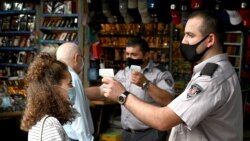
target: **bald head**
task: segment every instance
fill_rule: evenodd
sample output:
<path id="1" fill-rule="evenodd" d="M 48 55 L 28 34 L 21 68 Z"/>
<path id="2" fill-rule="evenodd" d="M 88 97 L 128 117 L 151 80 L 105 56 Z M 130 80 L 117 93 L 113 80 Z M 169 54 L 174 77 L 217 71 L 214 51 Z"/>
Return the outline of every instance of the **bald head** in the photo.
<path id="1" fill-rule="evenodd" d="M 68 62 L 71 62 L 75 54 L 80 53 L 80 49 L 78 47 L 75 43 L 74 43 L 69 42 L 65 43 L 58 47 L 60 48 L 57 49 L 56 56 L 57 60 L 59 60 L 63 62 L 64 62 L 69 65 Z"/>
<path id="2" fill-rule="evenodd" d="M 79 71 L 78 65 L 79 67 L 81 64 L 79 65 L 78 57 L 80 56 L 81 58 L 82 54 L 79 47 L 78 48 L 77 44 L 71 42 L 67 42 L 59 46 L 57 50 L 56 55 L 57 60 L 58 60 L 65 63 L 76 71 Z M 81 61 L 80 63 L 82 63 Z"/>

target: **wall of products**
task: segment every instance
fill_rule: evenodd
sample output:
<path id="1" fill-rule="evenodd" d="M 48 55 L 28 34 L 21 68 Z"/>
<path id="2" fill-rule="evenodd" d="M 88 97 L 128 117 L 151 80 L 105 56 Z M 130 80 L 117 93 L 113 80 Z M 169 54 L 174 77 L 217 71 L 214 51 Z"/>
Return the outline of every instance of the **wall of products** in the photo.
<path id="1" fill-rule="evenodd" d="M 35 34 L 35 19 L 36 21 L 35 13 L 36 15 L 35 7 L 35 3 L 29 2 L 13 2 L 4 1 L 0 2 L 1 7 L 0 12 L 0 70 L 0 78 L 17 77 L 23 77 L 25 73 L 26 68 L 33 58 L 36 53 Z"/>
<path id="2" fill-rule="evenodd" d="M 136 23 L 126 24 L 120 24 L 116 23 L 118 24 L 101 24 L 102 28 L 102 29 L 99 34 L 99 41 L 102 47 L 102 53 L 100 57 L 107 68 L 112 68 L 119 69 L 124 68 L 126 59 L 125 56 L 125 47 L 130 37 L 140 36 L 145 39 L 148 43 L 151 49 L 150 54 L 151 52 L 151 57 L 155 62 L 156 63 L 161 64 L 165 64 L 165 69 L 168 69 L 169 57 L 170 35 L 170 25 L 162 23 L 156 23 L 140 24 Z"/>
<path id="3" fill-rule="evenodd" d="M 50 48 L 57 47 L 61 44 L 67 41 L 72 41 L 82 45 L 82 42 L 77 41 L 80 34 L 82 38 L 83 33 L 77 34 L 81 31 L 78 24 L 79 11 L 77 10 L 79 2 L 78 0 L 63 0 L 51 1 L 47 0 L 35 1 L 28 1 L 20 2 L 10 1 L 0 2 L 1 6 L 0 15 L 0 83 L 0 112 L 15 112 L 22 111 L 25 106 L 26 90 L 25 75 L 30 62 L 32 61 L 37 52 L 49 47 Z M 35 16 L 39 15 L 39 17 Z"/>
<path id="4" fill-rule="evenodd" d="M 183 91 L 192 74 L 192 65 L 183 59 L 179 51 L 179 47 L 183 34 L 184 26 L 187 20 L 188 15 L 193 11 L 201 9 L 214 9 L 224 20 L 225 30 L 233 30 L 233 32 L 226 32 L 227 36 L 236 36 L 237 40 L 233 39 L 227 38 L 225 44 L 225 52 L 231 53 L 229 56 L 230 60 L 234 66 L 240 78 L 241 76 L 242 61 L 243 51 L 244 37 L 242 31 L 250 27 L 249 20 L 246 13 L 249 12 L 249 4 L 244 0 L 239 2 L 234 1 L 231 3 L 224 1 L 195 1 L 197 2 L 186 0 L 169 1 L 163 4 L 163 1 L 134 1 L 133 3 L 130 1 L 123 3 L 125 1 L 111 2 L 109 0 L 105 0 L 101 2 L 97 1 L 92 1 L 92 5 L 96 4 L 97 8 L 90 7 L 90 11 L 92 11 L 97 18 L 91 22 L 90 26 L 95 30 L 99 28 L 95 24 L 99 24 L 101 25 L 99 33 L 99 41 L 102 47 L 102 52 L 103 56 L 100 57 L 100 61 L 106 65 L 104 66 L 114 68 L 117 70 L 125 67 L 124 47 L 126 44 L 128 38 L 139 35 L 147 40 L 152 50 L 152 59 L 159 64 L 164 64 L 168 70 L 170 70 L 174 77 L 176 84 L 176 93 L 178 94 Z M 158 28 L 161 23 L 168 26 L 162 30 Z M 233 18 L 231 12 L 238 16 L 233 22 L 229 19 Z M 166 10 L 165 15 L 160 14 L 162 10 Z M 95 67 L 99 67 L 94 62 L 92 66 Z M 141 10 L 147 8 L 147 12 Z M 104 8 L 101 11 L 100 8 Z"/>
<path id="5" fill-rule="evenodd" d="M 78 23 L 78 19 L 77 0 L 59 0 L 55 1 L 43 0 L 41 2 L 41 17 L 40 24 L 41 24 L 39 28 L 40 30 L 40 45 L 41 49 L 48 46 L 57 48 L 59 45 L 63 43 L 68 41 L 73 42 L 78 42 L 78 30 L 79 32 Z"/>
<path id="6" fill-rule="evenodd" d="M 151 49 L 151 58 L 161 67 L 170 71 L 173 75 L 175 80 L 176 94 L 181 93 L 189 80 L 192 73 L 192 68 L 191 64 L 183 59 L 179 51 L 179 47 L 183 33 L 183 29 L 188 15 L 191 11 L 207 7 L 212 5 L 198 5 L 196 8 L 189 0 L 184 0 L 178 3 L 178 1 L 157 1 L 164 4 L 157 4 L 152 6 L 152 3 L 148 3 L 148 11 L 147 16 L 140 14 L 141 3 L 139 7 L 135 7 L 121 3 L 117 1 L 111 3 L 110 0 L 99 1 L 93 0 L 89 9 L 88 17 L 86 21 L 89 27 L 95 29 L 98 33 L 98 39 L 102 51 L 94 53 L 92 48 L 90 63 L 89 67 L 100 67 L 95 63 L 104 63 L 105 68 L 114 68 L 116 72 L 126 66 L 124 50 L 129 37 L 140 36 L 148 42 Z M 1 83 L 7 87 L 14 88 L 15 93 L 23 92 L 21 87 L 11 87 L 16 84 L 21 84 L 20 80 L 24 77 L 28 66 L 36 53 L 46 47 L 56 48 L 61 44 L 67 41 L 72 41 L 77 43 L 83 48 L 85 57 L 89 53 L 86 49 L 84 41 L 85 40 L 83 26 L 84 21 L 83 18 L 87 12 L 83 14 L 83 2 L 80 0 L 53 0 L 27 1 L 19 2 L 6 0 L 0 2 L 0 77 Z M 240 77 L 242 77 L 242 71 L 246 72 L 247 65 L 243 66 L 245 50 L 244 45 L 249 46 L 245 42 L 245 35 L 238 25 L 230 25 L 234 31 L 226 32 L 225 52 L 227 52 L 231 61 Z M 213 8 L 217 8 L 218 12 L 227 11 L 219 1 L 213 1 Z M 249 30 L 249 19 L 241 15 L 243 28 Z M 249 6 L 239 5 L 235 7 L 240 13 L 245 10 L 249 10 Z M 8 88 L 2 88 L 2 90 L 9 93 Z M 249 75 L 244 72 L 244 77 Z M 119 7 L 120 4 L 126 7 Z M 165 11 L 163 15 L 161 10 Z M 87 79 L 85 74 L 84 79 Z M 87 86 L 87 83 L 83 83 Z"/>

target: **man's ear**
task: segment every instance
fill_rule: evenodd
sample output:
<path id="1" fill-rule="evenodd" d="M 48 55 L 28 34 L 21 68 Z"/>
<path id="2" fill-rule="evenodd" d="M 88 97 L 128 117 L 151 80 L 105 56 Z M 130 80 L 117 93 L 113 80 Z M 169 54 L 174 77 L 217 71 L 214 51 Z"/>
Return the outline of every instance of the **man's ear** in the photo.
<path id="1" fill-rule="evenodd" d="M 146 52 L 144 56 L 145 59 L 149 60 L 150 58 L 150 52 Z"/>
<path id="2" fill-rule="evenodd" d="M 207 47 L 209 47 L 209 48 L 213 46 L 215 43 L 215 34 L 210 34 L 208 37 L 208 43 Z"/>
<path id="3" fill-rule="evenodd" d="M 76 63 L 77 63 L 77 59 L 78 55 L 76 52 L 73 57 L 73 62 Z"/>

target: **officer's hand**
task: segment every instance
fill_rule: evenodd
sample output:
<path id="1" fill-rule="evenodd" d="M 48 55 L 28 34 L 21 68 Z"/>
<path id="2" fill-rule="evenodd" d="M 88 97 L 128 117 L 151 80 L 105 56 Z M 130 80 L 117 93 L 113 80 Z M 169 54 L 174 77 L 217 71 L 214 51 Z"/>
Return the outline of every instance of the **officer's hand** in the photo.
<path id="1" fill-rule="evenodd" d="M 147 81 L 147 80 L 143 74 L 137 71 L 132 71 L 131 73 L 130 82 L 138 86 L 142 87 L 143 83 Z"/>
<path id="2" fill-rule="evenodd" d="M 104 93 L 104 96 L 109 99 L 115 101 L 117 101 L 118 96 L 125 91 L 125 89 L 123 85 L 118 81 L 113 79 L 114 78 L 108 77 L 103 77 L 102 80 L 103 84 L 102 85 L 102 89 Z"/>

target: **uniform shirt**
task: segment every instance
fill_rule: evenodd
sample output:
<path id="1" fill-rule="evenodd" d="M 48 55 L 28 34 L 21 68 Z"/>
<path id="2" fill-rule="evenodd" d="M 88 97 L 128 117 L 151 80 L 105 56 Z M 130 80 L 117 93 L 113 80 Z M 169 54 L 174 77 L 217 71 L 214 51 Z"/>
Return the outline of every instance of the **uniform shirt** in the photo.
<path id="1" fill-rule="evenodd" d="M 46 115 L 31 128 L 28 133 L 28 141 L 41 141 L 41 134 L 43 119 L 44 121 L 44 122 L 42 134 L 42 141 L 70 141 L 70 140 L 67 136 L 62 126 L 58 120 L 54 117 L 48 117 L 45 121 L 44 118 L 48 116 Z"/>
<path id="2" fill-rule="evenodd" d="M 234 69 L 231 64 L 228 60 L 226 54 L 221 54 L 213 57 L 195 66 L 193 71 L 193 75 L 184 92 L 171 102 L 168 106 L 171 109 L 183 120 L 183 123 L 176 126 L 172 128 L 170 136 L 169 141 L 242 141 L 243 137 L 242 133 L 243 131 L 242 104 L 242 98 L 240 85 L 238 77 Z M 201 71 L 208 62 L 219 64 L 217 68 L 212 77 L 206 75 L 200 75 Z"/>
<path id="3" fill-rule="evenodd" d="M 94 139 L 93 135 L 94 131 L 94 128 L 90 110 L 90 103 L 83 90 L 82 82 L 81 81 L 78 75 L 73 69 L 69 67 L 69 72 L 71 73 L 72 79 L 72 83 L 75 88 L 76 94 L 75 102 L 73 106 L 77 111 L 79 114 L 76 118 L 72 123 L 68 123 L 63 126 L 68 136 L 72 139 L 73 139 L 81 141 L 93 141 Z"/>
<path id="4" fill-rule="evenodd" d="M 141 71 L 148 80 L 160 88 L 167 91 L 173 95 L 174 97 L 174 81 L 172 75 L 167 71 L 162 72 L 162 71 L 155 67 L 155 65 L 151 60 L 146 67 L 141 70 Z M 131 83 L 130 80 L 130 76 L 131 72 L 128 66 L 123 70 L 118 71 L 114 78 L 121 82 L 126 89 L 128 91 L 135 95 L 139 98 L 148 103 L 159 106 L 149 95 L 146 90 L 145 92 L 141 87 Z M 121 121 L 123 129 L 129 129 L 140 130 L 144 129 L 149 128 L 149 127 L 140 121 L 130 112 L 123 106 L 121 108 Z"/>

